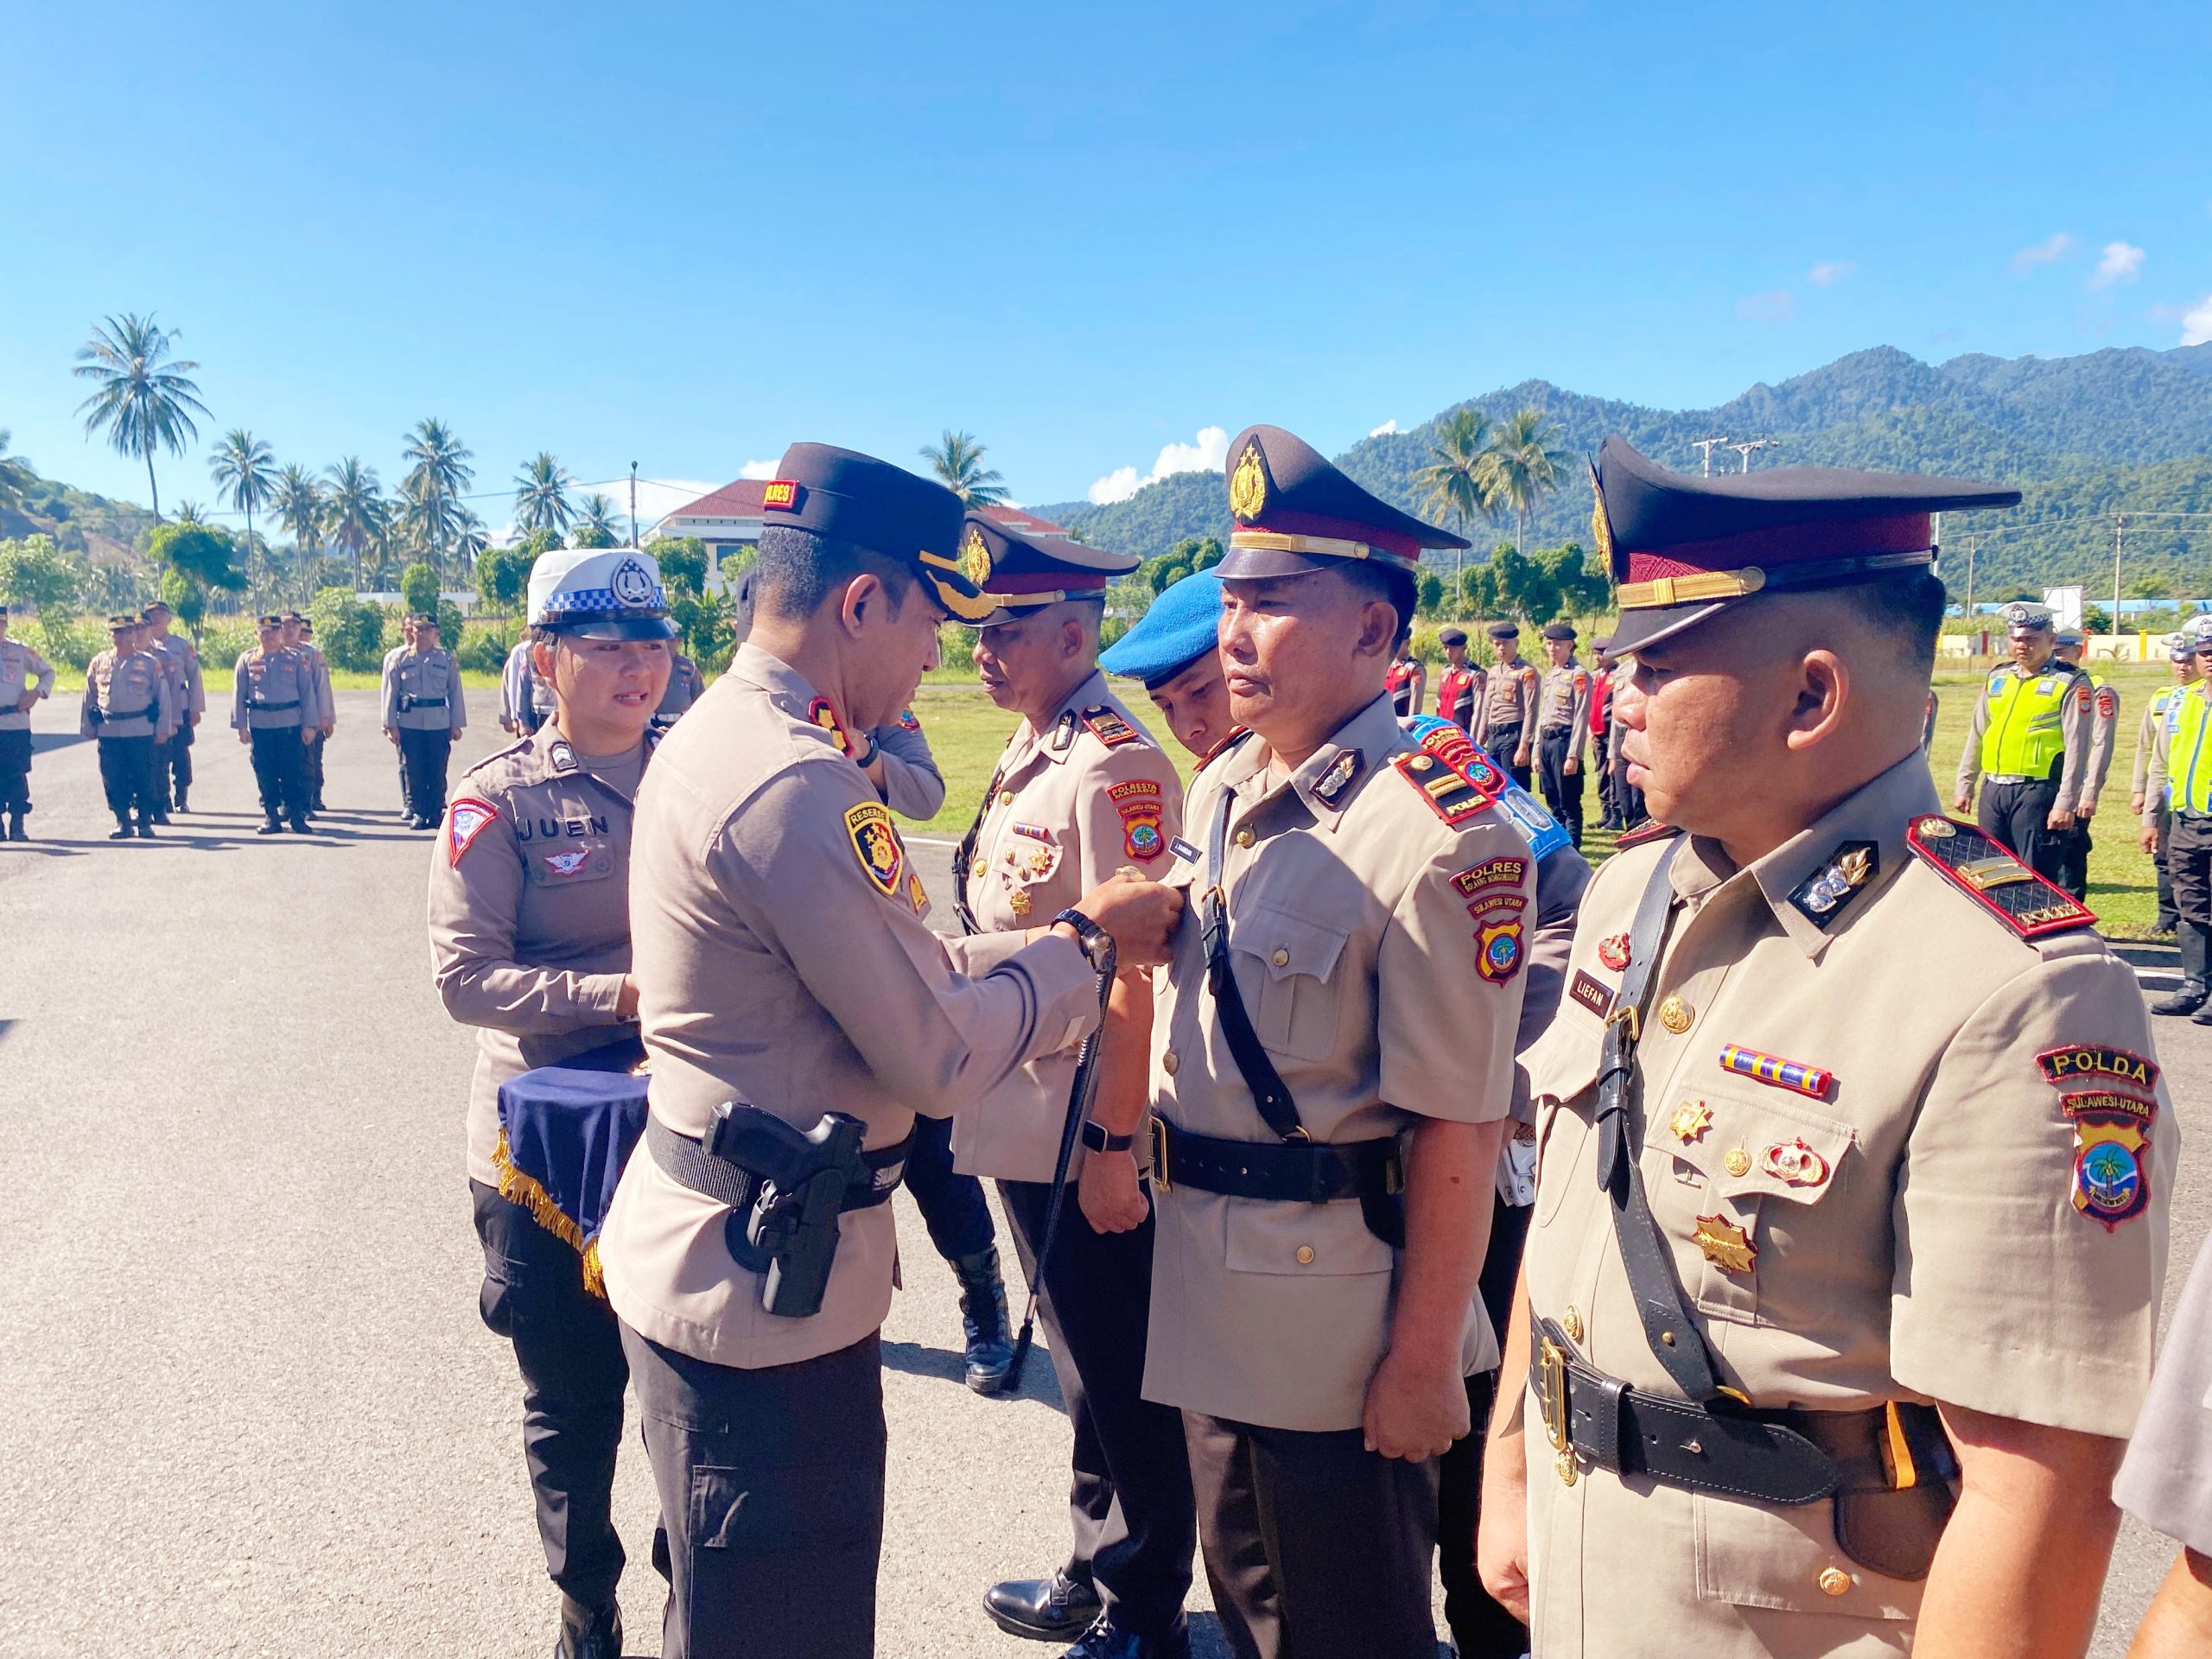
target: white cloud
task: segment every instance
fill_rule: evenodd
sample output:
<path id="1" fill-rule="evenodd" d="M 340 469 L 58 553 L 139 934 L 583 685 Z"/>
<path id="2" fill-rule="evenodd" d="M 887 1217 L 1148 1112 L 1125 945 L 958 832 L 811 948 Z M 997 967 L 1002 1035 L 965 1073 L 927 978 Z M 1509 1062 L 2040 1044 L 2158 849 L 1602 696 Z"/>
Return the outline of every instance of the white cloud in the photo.
<path id="1" fill-rule="evenodd" d="M 2182 318 L 2182 346 L 2195 346 L 2212 342 L 2212 294 L 2209 294 L 2184 310 Z"/>
<path id="2" fill-rule="evenodd" d="M 2016 272 L 2024 273 L 2040 266 L 2056 263 L 2074 252 L 2077 245 L 2076 239 L 2069 233 L 2060 232 L 2053 234 L 2040 244 L 2015 251 L 2012 264 Z"/>
<path id="3" fill-rule="evenodd" d="M 1211 426 L 1199 429 L 1192 443 L 1171 443 L 1162 448 L 1149 474 L 1141 476 L 1134 465 L 1123 466 L 1098 479 L 1089 487 L 1088 499 L 1094 504 L 1109 504 L 1127 499 L 1146 485 L 1175 474 L 1207 471 L 1218 472 L 1224 469 L 1229 435 L 1224 427 Z"/>
<path id="4" fill-rule="evenodd" d="M 1370 429 L 1369 436 L 1373 437 L 1396 434 L 1399 430 L 1398 423 L 1394 417 Z"/>
<path id="5" fill-rule="evenodd" d="M 1826 287 L 1840 283 L 1854 275 L 1858 269 L 1856 262 L 1842 261 L 1824 261 L 1812 265 L 1806 277 L 1814 285 Z"/>
<path id="6" fill-rule="evenodd" d="M 1786 323 L 1795 317 L 1796 307 L 1794 294 L 1788 289 L 1778 289 L 1745 296 L 1736 302 L 1737 315 L 1747 321 L 1767 326 Z"/>
<path id="7" fill-rule="evenodd" d="M 2145 251 L 2141 247 L 2117 240 L 2104 245 L 2096 270 L 2088 280 L 2088 287 L 2095 289 L 2136 280 L 2139 275 L 2145 257 Z"/>
<path id="8" fill-rule="evenodd" d="M 779 463 L 772 460 L 747 461 L 741 470 L 739 476 L 742 480 L 766 480 L 775 479 Z"/>

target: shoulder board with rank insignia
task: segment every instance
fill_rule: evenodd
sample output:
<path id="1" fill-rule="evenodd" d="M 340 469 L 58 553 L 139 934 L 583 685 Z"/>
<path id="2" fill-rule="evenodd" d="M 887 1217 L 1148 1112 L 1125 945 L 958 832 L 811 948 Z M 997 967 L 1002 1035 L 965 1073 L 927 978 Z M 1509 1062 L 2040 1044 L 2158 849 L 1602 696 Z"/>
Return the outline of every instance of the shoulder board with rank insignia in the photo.
<path id="1" fill-rule="evenodd" d="M 1096 738 L 1110 748 L 1138 741 L 1140 734 L 1108 705 L 1096 705 L 1082 711 L 1083 722 Z"/>
<path id="2" fill-rule="evenodd" d="M 2094 925 L 2097 918 L 2087 906 L 2037 874 L 1978 827 L 1935 814 L 1915 818 L 1906 836 L 1910 849 L 1961 892 L 1973 898 L 2024 940 L 2037 938 Z"/>
<path id="3" fill-rule="evenodd" d="M 1392 759 L 1398 773 L 1408 782 L 1446 823 L 1455 826 L 1468 821 L 1492 805 L 1497 797 L 1450 763 L 1428 751 L 1400 753 Z"/>
<path id="4" fill-rule="evenodd" d="M 1648 819 L 1642 823 L 1619 835 L 1615 842 L 1616 852 L 1657 842 L 1681 833 L 1676 828 L 1656 821 Z"/>

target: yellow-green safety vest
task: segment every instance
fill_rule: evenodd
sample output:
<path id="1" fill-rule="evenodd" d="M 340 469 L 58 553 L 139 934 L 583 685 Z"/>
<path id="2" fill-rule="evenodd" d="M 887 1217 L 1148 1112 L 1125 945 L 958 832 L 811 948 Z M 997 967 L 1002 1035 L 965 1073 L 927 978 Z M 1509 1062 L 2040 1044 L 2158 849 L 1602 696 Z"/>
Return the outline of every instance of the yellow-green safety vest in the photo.
<path id="1" fill-rule="evenodd" d="M 2063 716 L 2065 699 L 2074 692 L 2075 672 L 2056 663 L 2039 673 L 2024 677 L 2010 668 L 1997 670 L 1987 681 L 1985 696 L 1989 718 L 1982 737 L 1980 760 L 1982 772 L 2043 779 L 2050 777 L 2064 748 Z"/>
<path id="2" fill-rule="evenodd" d="M 2207 702 L 2202 689 L 2194 686 L 2174 690 L 2165 713 L 2168 800 L 2172 810 L 2201 815 L 2212 811 L 2212 753 L 2207 753 Z"/>

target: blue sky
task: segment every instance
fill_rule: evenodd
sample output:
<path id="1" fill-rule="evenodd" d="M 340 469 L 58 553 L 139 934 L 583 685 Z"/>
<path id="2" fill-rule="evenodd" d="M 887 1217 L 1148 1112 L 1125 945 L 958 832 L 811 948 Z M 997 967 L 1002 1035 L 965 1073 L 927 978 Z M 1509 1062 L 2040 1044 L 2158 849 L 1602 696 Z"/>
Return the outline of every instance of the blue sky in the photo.
<path id="1" fill-rule="evenodd" d="M 528 453 L 550 448 L 579 477 L 721 480 L 805 436 L 906 461 L 947 425 L 973 430 L 1026 502 L 1126 488 L 1212 429 L 1274 421 L 1334 452 L 1389 420 L 1409 426 L 1458 398 L 1530 377 L 1654 404 L 1705 405 L 1876 343 L 1936 361 L 1964 351 L 2051 355 L 2212 336 L 2212 169 L 2202 97 L 2212 8 L 2195 5 L 1618 5 L 1536 0 L 1477 4 L 895 8 L 427 5 L 374 6 L 111 5 L 19 8 L 0 120 L 0 424 L 46 473 L 143 500 L 143 470 L 82 436 L 70 355 L 100 315 L 149 308 L 177 327 L 213 416 L 190 455 L 162 461 L 163 498 L 210 500 L 206 442 L 237 423 L 313 467 L 357 453 L 395 482 L 401 434 L 423 415 L 448 419 L 476 452 L 480 489 L 500 489 Z"/>

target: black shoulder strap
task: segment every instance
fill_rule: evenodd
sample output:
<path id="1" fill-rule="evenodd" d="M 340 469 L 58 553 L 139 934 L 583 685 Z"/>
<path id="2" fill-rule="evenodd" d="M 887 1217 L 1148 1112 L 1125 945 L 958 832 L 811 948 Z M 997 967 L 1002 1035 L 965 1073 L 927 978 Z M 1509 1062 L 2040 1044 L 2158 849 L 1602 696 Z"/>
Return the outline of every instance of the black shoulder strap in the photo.
<path id="1" fill-rule="evenodd" d="M 1723 1393 L 1712 1358 L 1672 1262 L 1670 1249 L 1650 1210 L 1638 1166 L 1640 1143 L 1636 1114 L 1638 1097 L 1635 1058 L 1645 1004 L 1649 999 L 1676 906 L 1669 872 L 1681 844 L 1679 841 L 1658 859 L 1639 904 L 1630 937 L 1630 962 L 1607 1023 L 1597 1086 L 1599 1182 L 1611 1199 L 1617 1242 L 1649 1344 L 1672 1380 L 1694 1402 L 1707 1405 Z"/>
<path id="2" fill-rule="evenodd" d="M 1004 761 L 995 770 L 972 823 L 956 848 L 950 866 L 955 887 L 955 912 L 964 935 L 973 936 L 982 931 L 968 899 L 968 876 L 983 822 L 1001 786 L 1004 774 Z"/>
<path id="3" fill-rule="evenodd" d="M 1236 803 L 1236 792 L 1224 783 L 1211 830 L 1206 855 L 1206 890 L 1202 901 L 1201 917 L 1209 978 L 1225 1042 L 1267 1124 L 1284 1141 L 1303 1144 L 1311 1139 L 1300 1120 L 1295 1103 L 1253 1027 L 1235 979 L 1230 954 L 1227 907 L 1221 885 L 1229 821 Z"/>

